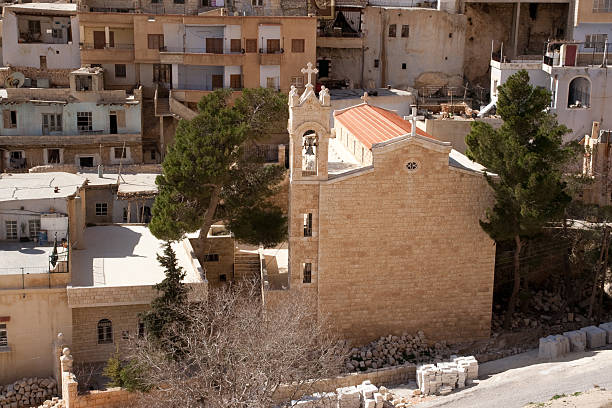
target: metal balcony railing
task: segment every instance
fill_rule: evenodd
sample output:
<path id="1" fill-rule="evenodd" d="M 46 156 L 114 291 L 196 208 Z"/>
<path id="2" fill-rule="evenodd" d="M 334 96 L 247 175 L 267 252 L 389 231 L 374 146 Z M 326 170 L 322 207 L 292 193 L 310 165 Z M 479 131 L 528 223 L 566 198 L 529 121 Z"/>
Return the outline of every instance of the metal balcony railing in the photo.
<path id="1" fill-rule="evenodd" d="M 133 50 L 134 48 L 134 44 L 117 44 L 109 45 L 107 46 L 106 44 L 102 47 L 96 45 L 92 43 L 82 43 L 81 46 L 82 49 L 90 50 L 91 49 L 97 49 L 118 50 Z"/>
<path id="2" fill-rule="evenodd" d="M 163 47 L 160 47 L 160 52 L 181 53 L 207 54 L 220 54 L 222 55 L 227 54 L 231 54 L 235 55 L 244 53 L 244 49 L 232 49 L 228 47 L 218 48 L 207 50 L 206 47 L 178 47 L 167 46 Z"/>

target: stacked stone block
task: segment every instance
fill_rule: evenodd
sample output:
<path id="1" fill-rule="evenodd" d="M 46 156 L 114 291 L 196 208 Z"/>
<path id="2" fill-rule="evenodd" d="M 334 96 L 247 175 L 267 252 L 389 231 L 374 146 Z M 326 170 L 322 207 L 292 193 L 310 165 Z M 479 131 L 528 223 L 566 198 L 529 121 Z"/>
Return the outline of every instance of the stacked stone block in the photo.
<path id="1" fill-rule="evenodd" d="M 52 397 L 58 395 L 58 389 L 56 381 L 51 378 L 40 378 L 34 377 L 32 378 L 24 378 L 6 386 L 0 386 L 0 408 L 15 408 L 35 406 Z"/>
<path id="2" fill-rule="evenodd" d="M 587 347 L 592 348 L 596 348 L 605 346 L 606 342 L 606 331 L 595 326 L 588 326 L 579 330 L 586 334 Z"/>
<path id="3" fill-rule="evenodd" d="M 570 352 L 570 341 L 568 337 L 561 335 L 550 335 L 539 340 L 539 358 L 554 359 L 559 357 L 565 355 Z"/>
<path id="4" fill-rule="evenodd" d="M 432 364 L 423 365 L 417 368 L 417 382 L 421 393 L 425 395 L 438 394 L 444 395 L 449 393 L 456 388 L 463 388 L 478 377 L 478 363 L 472 355 L 468 357 L 456 357 L 450 362 L 443 362 L 436 365 Z"/>
<path id="5" fill-rule="evenodd" d="M 606 340 L 608 344 L 612 344 L 612 322 L 608 322 L 610 323 L 604 323 L 599 325 L 599 328 L 605 331 L 606 333 Z"/>
<path id="6" fill-rule="evenodd" d="M 586 350 L 586 333 L 582 331 L 576 330 L 572 331 L 564 332 L 563 335 L 568 338 L 570 343 L 570 347 L 572 352 L 580 352 Z"/>
<path id="7" fill-rule="evenodd" d="M 561 335 L 551 335 L 540 339 L 539 344 L 539 357 L 549 359 L 560 357 L 570 352 L 579 352 L 583 351 L 587 348 L 597 348 L 605 346 L 607 343 L 612 344 L 612 322 L 600 324 L 600 327 L 594 326 L 584 327 L 578 330 L 565 332 Z"/>

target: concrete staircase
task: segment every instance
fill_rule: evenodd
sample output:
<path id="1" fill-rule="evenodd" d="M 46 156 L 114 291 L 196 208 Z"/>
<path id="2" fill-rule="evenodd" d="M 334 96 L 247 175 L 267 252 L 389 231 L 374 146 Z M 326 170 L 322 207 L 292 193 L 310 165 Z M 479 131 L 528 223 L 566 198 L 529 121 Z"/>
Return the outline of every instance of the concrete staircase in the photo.
<path id="1" fill-rule="evenodd" d="M 171 116 L 169 98 L 158 98 L 157 100 L 156 98 L 155 111 L 155 115 L 158 116 Z"/>
<path id="2" fill-rule="evenodd" d="M 259 254 L 255 253 L 236 252 L 234 256 L 234 277 L 235 281 L 249 279 L 256 277 L 260 275 L 260 265 Z"/>

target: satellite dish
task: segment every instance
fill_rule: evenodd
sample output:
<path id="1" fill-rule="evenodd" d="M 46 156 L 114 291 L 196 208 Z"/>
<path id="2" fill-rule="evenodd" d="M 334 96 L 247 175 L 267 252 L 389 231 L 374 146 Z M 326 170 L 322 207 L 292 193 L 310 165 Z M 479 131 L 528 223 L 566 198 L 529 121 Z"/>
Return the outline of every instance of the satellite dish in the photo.
<path id="1" fill-rule="evenodd" d="M 18 72 L 14 72 L 14 73 L 10 75 L 6 78 L 5 83 L 6 88 L 18 88 L 23 86 L 25 81 L 25 77 L 22 73 Z"/>

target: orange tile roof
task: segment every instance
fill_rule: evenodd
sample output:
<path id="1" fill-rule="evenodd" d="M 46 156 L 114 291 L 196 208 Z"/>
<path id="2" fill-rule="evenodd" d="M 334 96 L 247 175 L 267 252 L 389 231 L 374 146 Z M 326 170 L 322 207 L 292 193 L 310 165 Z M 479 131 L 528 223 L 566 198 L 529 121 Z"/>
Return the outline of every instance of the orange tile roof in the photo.
<path id="1" fill-rule="evenodd" d="M 386 141 L 399 136 L 411 133 L 411 123 L 405 120 L 395 113 L 389 110 L 363 103 L 358 105 L 334 112 L 335 120 L 339 121 L 344 127 L 367 147 L 371 149 L 372 145 L 378 143 Z M 417 134 L 434 139 L 433 136 L 417 128 Z"/>

